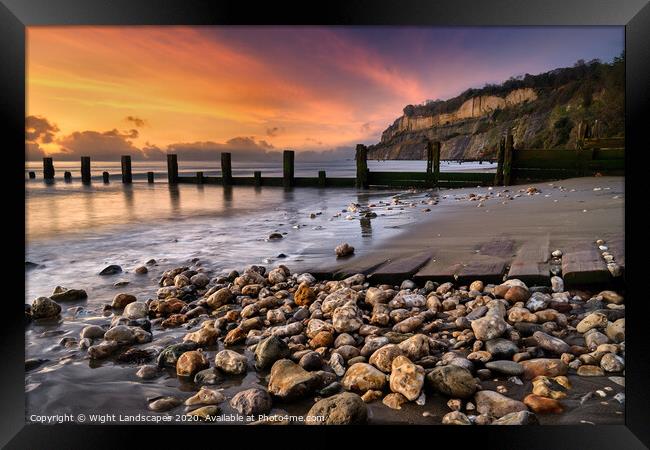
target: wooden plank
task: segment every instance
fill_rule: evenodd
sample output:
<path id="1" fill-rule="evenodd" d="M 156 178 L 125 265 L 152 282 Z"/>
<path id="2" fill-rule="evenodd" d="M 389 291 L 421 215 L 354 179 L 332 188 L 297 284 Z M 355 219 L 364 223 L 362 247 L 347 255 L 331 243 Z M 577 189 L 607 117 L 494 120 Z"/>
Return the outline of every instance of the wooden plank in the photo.
<path id="1" fill-rule="evenodd" d="M 463 267 L 455 274 L 455 277 L 459 283 L 469 283 L 476 280 L 480 280 L 486 283 L 499 283 L 503 282 L 503 278 L 506 268 L 506 260 L 501 258 L 491 257 L 480 258 L 478 256 Z"/>
<path id="2" fill-rule="evenodd" d="M 495 257 L 504 258 L 508 259 L 513 257 L 515 252 L 515 241 L 510 239 L 495 239 L 481 245 L 478 249 L 480 255 L 490 256 Z"/>
<path id="3" fill-rule="evenodd" d="M 403 280 L 408 279 L 413 275 L 432 258 L 432 254 L 429 250 L 417 254 L 390 260 L 388 262 L 372 272 L 369 278 L 372 282 L 385 283 L 401 283 Z"/>
<path id="4" fill-rule="evenodd" d="M 450 264 L 435 260 L 431 260 L 426 264 L 416 273 L 412 277 L 413 281 L 423 283 L 430 280 L 436 282 L 454 281 L 456 273 L 462 268 L 462 263 L 456 263 Z"/>
<path id="5" fill-rule="evenodd" d="M 592 242 L 581 244 L 577 244 L 563 254 L 562 261 L 562 274 L 566 285 L 582 285 L 606 283 L 611 281 L 611 275 L 598 249 Z"/>
<path id="6" fill-rule="evenodd" d="M 389 261 L 386 257 L 380 257 L 378 258 L 365 258 L 355 261 L 348 265 L 339 266 L 339 268 L 334 271 L 333 276 L 334 279 L 342 279 L 360 273 L 368 275 Z"/>
<path id="7" fill-rule="evenodd" d="M 509 279 L 519 279 L 528 285 L 550 285 L 550 267 L 548 262 L 550 257 L 549 240 L 548 236 L 544 238 L 527 242 L 519 249 L 515 258 L 512 262 L 507 277 Z"/>
<path id="8" fill-rule="evenodd" d="M 596 148 L 625 148 L 625 138 L 620 137 L 618 138 L 588 138 L 583 140 L 583 148 L 587 149 Z"/>

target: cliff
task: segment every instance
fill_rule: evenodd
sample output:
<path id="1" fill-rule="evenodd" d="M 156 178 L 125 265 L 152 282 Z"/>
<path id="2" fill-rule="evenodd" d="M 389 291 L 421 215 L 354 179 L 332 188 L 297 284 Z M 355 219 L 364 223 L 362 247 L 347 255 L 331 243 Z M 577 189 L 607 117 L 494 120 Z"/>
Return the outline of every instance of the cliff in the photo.
<path id="1" fill-rule="evenodd" d="M 458 96 L 444 101 L 439 100 L 405 107 L 402 115 L 382 133 L 381 142 L 368 147 L 368 156 L 372 159 L 426 159 L 426 140 L 441 141 L 441 158 L 446 159 L 470 159 L 493 156 L 501 136 L 509 130 L 513 133 L 516 147 L 531 148 L 560 148 L 574 146 L 577 124 L 583 120 L 590 122 L 598 119 L 601 137 L 623 136 L 624 130 L 624 58 L 620 57 L 609 63 L 594 61 L 587 63 L 580 61 L 570 68 L 561 68 L 541 74 L 512 78 L 499 85 L 487 85 L 480 89 L 469 89 Z"/>

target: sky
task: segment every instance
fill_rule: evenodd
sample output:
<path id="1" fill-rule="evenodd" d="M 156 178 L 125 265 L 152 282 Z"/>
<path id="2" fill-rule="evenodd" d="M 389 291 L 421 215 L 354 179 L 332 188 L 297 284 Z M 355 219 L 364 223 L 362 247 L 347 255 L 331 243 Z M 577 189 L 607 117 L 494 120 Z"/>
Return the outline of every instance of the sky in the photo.
<path id="1" fill-rule="evenodd" d="M 485 27 L 463 28 L 435 27 L 342 27 L 209 26 L 57 27 L 28 27 L 27 32 L 27 158 L 38 159 L 45 155 L 73 160 L 85 155 L 107 161 L 129 153 L 136 159 L 160 159 L 169 151 L 193 159 L 217 159 L 223 150 L 248 159 L 290 148 L 312 158 L 335 157 L 350 151 L 357 143 L 372 144 L 379 141 L 382 131 L 401 115 L 405 105 L 454 97 L 466 89 L 504 81 L 513 76 L 539 73 L 597 58 L 609 62 L 624 50 L 624 29 L 620 27 Z"/>

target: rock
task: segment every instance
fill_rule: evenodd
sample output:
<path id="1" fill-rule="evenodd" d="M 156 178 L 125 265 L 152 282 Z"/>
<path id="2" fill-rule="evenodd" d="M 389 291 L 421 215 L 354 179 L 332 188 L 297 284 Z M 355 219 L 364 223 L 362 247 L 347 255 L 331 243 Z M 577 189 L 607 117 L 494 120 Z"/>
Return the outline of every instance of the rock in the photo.
<path id="1" fill-rule="evenodd" d="M 607 326 L 608 322 L 607 316 L 601 313 L 597 312 L 593 312 L 585 317 L 580 321 L 576 327 L 576 330 L 580 333 L 585 333 L 590 330 L 594 328 L 604 328 Z"/>
<path id="2" fill-rule="evenodd" d="M 302 284 L 302 283 L 306 283 L 310 286 L 316 283 L 316 280 L 314 276 L 309 273 L 301 273 L 296 279 L 297 283 Z"/>
<path id="3" fill-rule="evenodd" d="M 335 248 L 335 253 L 339 258 L 349 256 L 353 254 L 354 252 L 354 247 L 350 246 L 348 243 L 344 243 L 339 245 Z"/>
<path id="4" fill-rule="evenodd" d="M 321 355 L 317 352 L 313 351 L 309 351 L 302 356 L 299 361 L 299 365 L 305 370 L 312 371 L 321 369 L 323 362 Z"/>
<path id="5" fill-rule="evenodd" d="M 494 421 L 491 425 L 539 425 L 539 421 L 536 415 L 529 411 L 519 411 L 517 412 L 509 413 L 498 419 Z"/>
<path id="6" fill-rule="evenodd" d="M 212 294 L 207 298 L 206 303 L 213 309 L 217 309 L 222 306 L 228 303 L 232 297 L 232 293 L 228 287 L 225 287 L 218 290 Z"/>
<path id="7" fill-rule="evenodd" d="M 128 304 L 127 304 L 124 310 L 122 315 L 127 318 L 131 320 L 135 320 L 148 317 L 148 308 L 146 303 L 142 302 L 133 302 Z"/>
<path id="8" fill-rule="evenodd" d="M 494 417 L 499 418 L 511 413 L 521 411 L 527 411 L 527 408 L 525 404 L 519 401 L 511 399 L 495 391 L 484 390 L 476 392 L 475 399 L 476 408 L 479 413 L 490 415 Z"/>
<path id="9" fill-rule="evenodd" d="M 469 418 L 463 413 L 459 411 L 454 411 L 447 413 L 444 417 L 443 415 L 442 424 L 447 425 L 470 425 L 472 424 Z"/>
<path id="10" fill-rule="evenodd" d="M 523 403 L 534 412 L 540 414 L 560 414 L 564 412 L 564 408 L 558 400 L 553 399 L 541 396 L 534 394 L 529 394 L 524 398 Z"/>
<path id="11" fill-rule="evenodd" d="M 217 417 L 221 410 L 219 406 L 213 405 L 204 406 L 199 408 L 188 412 L 184 415 L 190 416 L 197 417 L 205 421 L 216 421 Z"/>
<path id="12" fill-rule="evenodd" d="M 169 396 L 165 396 L 154 401 L 150 402 L 148 406 L 150 410 L 157 412 L 163 412 L 168 411 L 177 407 L 182 404 L 181 400 L 175 397 Z"/>
<path id="13" fill-rule="evenodd" d="M 493 371 L 507 375 L 514 376 L 518 376 L 524 374 L 524 369 L 522 365 L 516 362 L 512 361 L 502 360 L 497 361 L 492 361 L 485 364 L 485 367 Z"/>
<path id="14" fill-rule="evenodd" d="M 504 334 L 507 328 L 507 323 L 500 317 L 496 315 L 487 315 L 483 317 L 472 321 L 471 326 L 476 338 L 482 340 L 490 340 L 499 337 Z"/>
<path id="15" fill-rule="evenodd" d="M 382 403 L 392 409 L 400 410 L 402 405 L 408 402 L 408 399 L 403 395 L 399 393 L 391 393 L 386 395 L 382 401 Z"/>
<path id="16" fill-rule="evenodd" d="M 570 386 L 568 379 L 564 376 L 560 376 L 553 378 L 542 376 L 537 376 L 533 381 L 533 389 L 531 393 L 544 397 L 556 399 L 566 398 L 566 391 Z"/>
<path id="17" fill-rule="evenodd" d="M 449 282 L 444 282 L 446 283 L 442 283 L 436 290 L 436 294 L 444 295 L 449 292 L 453 289 L 453 283 Z"/>
<path id="18" fill-rule="evenodd" d="M 186 334 L 183 338 L 183 341 L 187 342 L 189 341 L 194 342 L 200 346 L 210 346 L 215 344 L 219 335 L 219 331 L 214 327 L 214 321 L 207 321 L 202 324 L 201 329 L 191 333 Z"/>
<path id="19" fill-rule="evenodd" d="M 122 268 L 118 265 L 110 265 L 102 269 L 99 273 L 99 275 L 111 275 L 115 274 L 120 273 L 122 272 Z"/>
<path id="20" fill-rule="evenodd" d="M 277 268 L 270 271 L 267 276 L 269 283 L 273 285 L 280 283 L 282 283 L 286 281 L 286 275 L 283 269 L 281 268 Z"/>
<path id="21" fill-rule="evenodd" d="M 598 296 L 603 298 L 603 300 L 609 303 L 618 304 L 622 304 L 624 301 L 624 297 L 611 290 L 607 290 L 599 293 Z"/>
<path id="22" fill-rule="evenodd" d="M 230 401 L 230 405 L 241 414 L 246 415 L 259 415 L 269 413 L 272 407 L 272 399 L 268 392 L 259 388 L 252 388 L 237 393 Z"/>
<path id="23" fill-rule="evenodd" d="M 357 307 L 353 305 L 345 305 L 335 309 L 332 316 L 332 322 L 336 331 L 340 333 L 348 333 L 357 331 L 364 324 L 359 316 L 359 312 Z"/>
<path id="24" fill-rule="evenodd" d="M 88 349 L 88 354 L 90 358 L 96 360 L 105 358 L 109 356 L 115 352 L 120 346 L 119 342 L 111 341 L 104 341 L 96 345 L 90 346 Z"/>
<path id="25" fill-rule="evenodd" d="M 399 347 L 398 345 L 391 344 L 387 344 L 377 350 L 370 356 L 369 363 L 376 367 L 383 372 L 390 373 L 392 369 L 392 364 L 393 360 L 399 356 L 403 355 L 403 351 Z"/>
<path id="26" fill-rule="evenodd" d="M 85 290 L 79 289 L 68 289 L 57 286 L 52 295 L 50 296 L 51 300 L 58 302 L 65 301 L 75 301 L 82 300 L 87 298 L 87 294 Z"/>
<path id="27" fill-rule="evenodd" d="M 292 400 L 306 396 L 313 391 L 318 381 L 318 377 L 315 373 L 306 371 L 293 362 L 287 359 L 280 359 L 273 364 L 269 380 L 268 389 L 269 393 L 284 400 Z"/>
<path id="28" fill-rule="evenodd" d="M 197 349 L 198 345 L 194 342 L 190 341 L 171 345 L 162 350 L 158 356 L 157 363 L 159 367 L 175 367 L 179 357 L 185 352 Z"/>
<path id="29" fill-rule="evenodd" d="M 314 349 L 322 347 L 327 347 L 331 346 L 334 340 L 333 333 L 326 331 L 319 331 L 309 342 L 309 346 Z"/>
<path id="30" fill-rule="evenodd" d="M 509 303 L 525 302 L 529 299 L 531 295 L 528 289 L 524 287 L 518 286 L 515 285 L 509 288 L 504 297 Z"/>
<path id="31" fill-rule="evenodd" d="M 112 302 L 111 307 L 117 309 L 123 309 L 129 304 L 137 301 L 136 297 L 132 295 L 123 293 L 120 293 L 115 295 Z"/>
<path id="32" fill-rule="evenodd" d="M 418 329 L 423 323 L 423 317 L 419 316 L 413 316 L 406 319 L 398 323 L 393 327 L 393 331 L 400 333 L 410 333 Z"/>
<path id="33" fill-rule="evenodd" d="M 355 347 L 351 345 L 343 345 L 335 350 L 335 353 L 337 353 L 341 355 L 346 362 L 353 358 L 354 358 L 358 357 L 360 353 L 358 349 Z"/>
<path id="34" fill-rule="evenodd" d="M 228 374 L 236 375 L 245 374 L 247 370 L 247 358 L 243 355 L 231 350 L 221 350 L 215 357 L 215 367 Z"/>
<path id="35" fill-rule="evenodd" d="M 581 365 L 577 370 L 577 375 L 587 377 L 596 376 L 604 376 L 605 374 L 604 370 L 600 367 L 593 365 Z"/>
<path id="36" fill-rule="evenodd" d="M 555 258 L 559 258 L 562 257 L 563 253 L 561 250 L 557 249 L 552 252 L 551 256 Z"/>
<path id="37" fill-rule="evenodd" d="M 119 343 L 133 343 L 136 338 L 134 330 L 130 327 L 125 325 L 119 325 L 109 329 L 104 335 L 104 339 L 108 341 L 115 341 Z"/>
<path id="38" fill-rule="evenodd" d="M 268 237 L 269 240 L 276 240 L 284 238 L 282 234 L 277 232 L 272 232 Z"/>
<path id="39" fill-rule="evenodd" d="M 409 401 L 415 401 L 419 396 L 424 383 L 424 369 L 420 366 L 414 364 L 407 358 L 403 356 L 397 356 L 392 362 L 392 369 L 389 381 L 390 389 L 394 392 L 400 393 L 406 397 Z"/>
<path id="40" fill-rule="evenodd" d="M 80 333 L 80 338 L 82 339 L 86 338 L 93 339 L 99 339 L 104 337 L 105 331 L 103 328 L 97 325 L 90 325 L 83 328 Z"/>
<path id="41" fill-rule="evenodd" d="M 562 278 L 558 276 L 552 276 L 550 282 L 551 280 L 551 287 L 553 292 L 557 293 L 564 292 L 564 283 Z"/>
<path id="42" fill-rule="evenodd" d="M 346 370 L 345 367 L 345 362 L 342 356 L 338 353 L 332 353 L 331 357 L 330 355 L 329 365 L 337 376 L 343 376 Z"/>
<path id="43" fill-rule="evenodd" d="M 191 377 L 199 371 L 209 367 L 209 362 L 206 356 L 199 350 L 191 350 L 180 355 L 176 364 L 176 372 L 178 376 L 187 377 Z"/>
<path id="44" fill-rule="evenodd" d="M 276 336 L 272 336 L 257 344 L 255 355 L 256 366 L 261 369 L 264 369 L 272 366 L 277 361 L 288 357 L 290 353 L 289 347 L 283 340 Z"/>
<path id="45" fill-rule="evenodd" d="M 138 266 L 134 271 L 136 274 L 143 275 L 148 273 L 148 270 L 146 266 Z"/>
<path id="46" fill-rule="evenodd" d="M 483 292 L 484 288 L 484 284 L 482 281 L 478 280 L 472 282 L 469 287 L 470 291 L 474 291 Z"/>
<path id="47" fill-rule="evenodd" d="M 538 319 L 536 315 L 529 311 L 528 309 L 519 307 L 512 307 L 508 312 L 508 320 L 513 323 L 518 322 L 523 322 L 536 323 Z"/>
<path id="48" fill-rule="evenodd" d="M 584 335 L 586 344 L 588 349 L 592 351 L 596 349 L 599 345 L 604 344 L 609 342 L 608 337 L 602 333 L 599 332 L 594 329 L 591 329 Z"/>
<path id="49" fill-rule="evenodd" d="M 158 368 L 157 366 L 153 365 L 145 365 L 141 367 L 140 367 L 136 374 L 139 378 L 144 379 L 146 380 L 155 378 L 159 375 Z"/>
<path id="50" fill-rule="evenodd" d="M 310 286 L 308 282 L 305 281 L 300 284 L 298 288 L 294 294 L 294 301 L 297 305 L 302 306 L 308 306 L 316 300 L 316 295 L 314 290 Z"/>
<path id="51" fill-rule="evenodd" d="M 194 384 L 202 384 L 215 385 L 222 382 L 222 377 L 220 373 L 214 368 L 205 369 L 200 371 L 195 375 L 194 380 Z"/>
<path id="52" fill-rule="evenodd" d="M 560 339 L 540 331 L 538 331 L 533 334 L 533 337 L 537 343 L 539 347 L 549 352 L 559 354 L 566 353 L 570 353 L 570 346 L 562 340 Z"/>
<path id="53" fill-rule="evenodd" d="M 625 318 L 621 318 L 613 322 L 608 323 L 605 331 L 608 338 L 612 341 L 618 343 L 625 341 Z"/>
<path id="54" fill-rule="evenodd" d="M 226 398 L 222 392 L 202 386 L 196 394 L 188 398 L 184 403 L 184 404 L 188 406 L 201 405 L 215 405 L 223 402 Z"/>
<path id="55" fill-rule="evenodd" d="M 547 308 L 552 299 L 550 295 L 540 292 L 534 292 L 525 304 L 526 309 L 534 313 L 534 312 L 541 311 Z"/>
<path id="56" fill-rule="evenodd" d="M 495 338 L 485 342 L 485 350 L 492 354 L 492 358 L 496 360 L 499 359 L 511 359 L 514 354 L 518 352 L 518 346 L 512 341 L 507 339 L 501 338 Z"/>
<path id="57" fill-rule="evenodd" d="M 542 375 L 549 377 L 555 377 L 560 375 L 564 375 L 567 373 L 568 367 L 561 359 L 537 358 L 519 362 L 524 368 L 524 378 L 528 380 L 534 379 L 536 377 Z"/>
<path id="58" fill-rule="evenodd" d="M 382 390 L 386 382 L 387 376 L 376 368 L 366 363 L 357 363 L 348 368 L 341 382 L 342 386 L 347 390 L 362 392 L 369 390 Z"/>
<path id="59" fill-rule="evenodd" d="M 365 403 L 371 403 L 376 400 L 380 399 L 383 395 L 383 391 L 373 390 L 369 390 L 361 396 L 361 398 L 364 402 Z"/>
<path id="60" fill-rule="evenodd" d="M 406 357 L 412 361 L 416 361 L 424 357 L 429 355 L 429 340 L 427 336 L 422 334 L 417 334 L 404 340 L 397 345 Z"/>
<path id="61" fill-rule="evenodd" d="M 202 288 L 208 285 L 210 280 L 208 276 L 206 274 L 202 273 L 197 273 L 199 274 L 194 275 L 190 278 L 190 282 L 194 285 L 200 288 Z"/>
<path id="62" fill-rule="evenodd" d="M 359 396 L 353 393 L 345 392 L 321 400 L 315 403 L 308 412 L 306 423 L 308 425 L 347 425 L 364 424 L 367 420 L 367 406 Z M 316 419 L 322 417 L 323 420 Z"/>
<path id="63" fill-rule="evenodd" d="M 400 290 L 412 290 L 417 288 L 417 285 L 411 280 L 405 280 L 401 283 L 400 288 Z"/>
<path id="64" fill-rule="evenodd" d="M 435 367 L 426 377 L 433 389 L 449 397 L 465 399 L 470 397 L 476 392 L 477 384 L 470 371 L 462 367 L 453 365 Z"/>
<path id="65" fill-rule="evenodd" d="M 365 302 L 370 305 L 383 304 L 387 303 L 391 300 L 392 296 L 390 292 L 374 287 L 369 287 L 366 293 L 365 298 Z"/>
<path id="66" fill-rule="evenodd" d="M 61 312 L 61 308 L 59 304 L 47 297 L 38 297 L 32 302 L 31 309 L 31 314 L 34 319 L 51 318 L 58 316 Z"/>

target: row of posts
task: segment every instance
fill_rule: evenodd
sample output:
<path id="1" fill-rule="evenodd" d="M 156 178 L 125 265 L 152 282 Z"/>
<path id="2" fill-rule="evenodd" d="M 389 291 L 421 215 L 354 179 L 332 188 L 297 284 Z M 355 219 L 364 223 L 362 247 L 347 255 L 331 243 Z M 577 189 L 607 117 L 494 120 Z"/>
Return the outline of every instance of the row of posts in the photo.
<path id="1" fill-rule="evenodd" d="M 122 183 L 132 183 L 132 173 L 131 158 L 128 154 L 121 156 L 121 165 Z M 91 160 L 89 156 L 81 156 L 81 177 L 82 183 L 87 184 L 91 183 Z M 43 157 L 43 175 L 45 180 L 53 180 L 55 176 L 55 171 L 52 157 Z M 109 173 L 105 171 L 102 173 L 103 183 L 109 183 Z M 154 182 L 154 172 L 147 172 L 147 178 L 150 183 Z M 71 172 L 65 170 L 64 175 L 65 180 L 71 180 Z M 29 179 L 35 179 L 36 175 L 34 171 L 29 171 Z"/>

